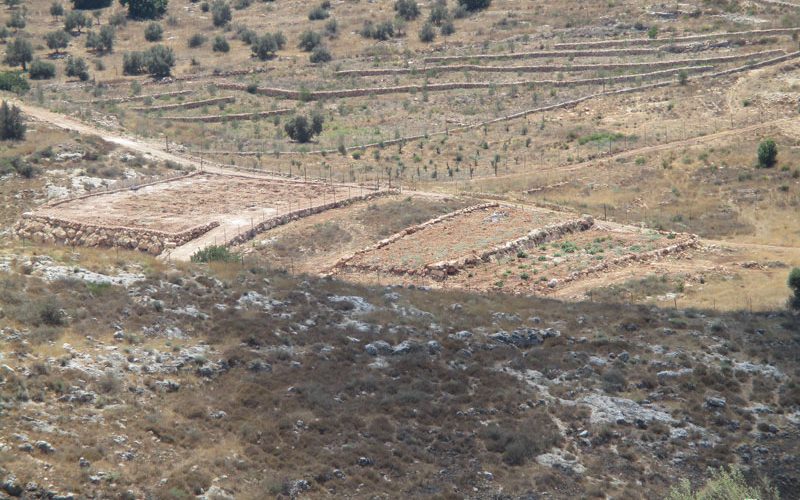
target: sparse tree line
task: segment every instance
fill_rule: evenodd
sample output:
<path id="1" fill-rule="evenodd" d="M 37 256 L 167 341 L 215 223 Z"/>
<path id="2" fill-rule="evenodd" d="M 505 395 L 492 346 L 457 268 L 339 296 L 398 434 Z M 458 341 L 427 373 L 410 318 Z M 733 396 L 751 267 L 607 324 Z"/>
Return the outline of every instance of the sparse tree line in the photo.
<path id="1" fill-rule="evenodd" d="M 55 0 L 50 7 L 51 16 L 62 19 L 63 27 L 44 34 L 44 42 L 55 56 L 61 56 L 75 38 L 85 33 L 85 47 L 100 56 L 113 52 L 117 27 L 125 24 L 127 19 L 152 20 L 144 28 L 144 39 L 149 42 L 160 42 L 164 36 L 164 28 L 156 21 L 166 13 L 169 0 L 118 0 L 127 12 L 118 12 L 109 16 L 107 25 L 100 26 L 101 9 L 111 7 L 113 0 L 70 0 L 73 8 L 67 12 L 60 0 Z M 13 29 L 16 37 L 6 46 L 5 63 L 28 72 L 31 79 L 46 79 L 55 77 L 56 68 L 54 63 L 34 57 L 33 44 L 23 31 L 26 25 L 27 10 L 19 1 L 11 0 L 15 7 L 0 36 L 7 39 Z M 456 32 L 452 20 L 489 6 L 491 0 L 458 0 L 454 8 L 448 9 L 447 0 L 436 0 L 430 10 L 428 18 L 420 29 L 420 40 L 427 42 L 433 41 L 439 32 L 444 37 Z M 331 16 L 331 2 L 324 0 L 310 10 L 308 17 L 311 21 L 327 20 L 322 30 L 307 30 L 300 37 L 298 47 L 309 53 L 309 61 L 316 64 L 328 62 L 334 59 L 324 40 L 338 36 L 338 24 Z M 123 56 L 123 73 L 129 75 L 149 74 L 157 78 L 168 76 L 175 64 L 175 55 L 171 48 L 158 45 L 145 50 L 130 52 Z M 416 19 L 423 14 L 417 0 L 395 0 L 396 19 L 382 22 L 365 21 L 360 33 L 366 37 L 382 41 L 405 34 L 405 23 Z M 286 37 L 280 32 L 258 34 L 249 28 L 239 27 L 236 31 L 236 37 L 251 47 L 253 57 L 263 61 L 274 58 L 278 51 L 286 47 Z M 233 19 L 231 5 L 225 0 L 201 2 L 201 10 L 211 13 L 213 25 L 217 27 L 227 27 Z M 70 56 L 65 63 L 65 75 L 85 81 L 90 78 L 88 64 L 82 58 Z M 230 49 L 230 44 L 224 35 L 215 35 L 211 47 L 214 52 L 227 53 Z M 188 38 L 188 47 L 195 48 L 203 46 L 208 40 L 203 34 L 197 33 Z M 251 4 L 251 0 L 235 0 L 233 8 L 244 8 Z M 97 61 L 98 68 L 102 70 L 102 61 Z"/>

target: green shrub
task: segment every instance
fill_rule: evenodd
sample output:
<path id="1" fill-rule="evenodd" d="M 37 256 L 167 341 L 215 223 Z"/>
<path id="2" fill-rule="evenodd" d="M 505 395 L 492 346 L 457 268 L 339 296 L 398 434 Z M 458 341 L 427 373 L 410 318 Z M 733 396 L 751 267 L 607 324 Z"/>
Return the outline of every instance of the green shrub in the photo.
<path id="1" fill-rule="evenodd" d="M 0 105 L 0 140 L 21 140 L 25 138 L 26 127 L 20 111 L 18 107 L 13 105 L 9 105 L 5 100 Z M 13 168 L 18 171 L 16 165 L 12 164 Z"/>
<path id="2" fill-rule="evenodd" d="M 409 21 L 416 19 L 420 15 L 420 10 L 416 0 L 397 0 L 394 5 L 394 9 L 397 13 L 397 15 Z"/>
<path id="3" fill-rule="evenodd" d="M 214 26 L 219 27 L 224 26 L 230 22 L 232 17 L 230 6 L 223 0 L 215 0 L 211 6 L 212 20 Z"/>
<path id="4" fill-rule="evenodd" d="M 332 60 L 332 56 L 326 47 L 320 45 L 320 46 L 315 47 L 309 57 L 310 63 L 321 63 L 328 62 Z"/>
<path id="5" fill-rule="evenodd" d="M 257 33 L 253 30 L 243 26 L 237 27 L 236 37 L 243 42 L 248 45 L 252 45 L 256 40 L 258 38 Z"/>
<path id="6" fill-rule="evenodd" d="M 288 136 L 295 141 L 302 143 L 308 143 L 316 135 L 318 135 L 322 132 L 324 120 L 321 114 L 314 112 L 310 118 L 301 115 L 297 115 L 293 117 L 285 123 L 284 128 Z"/>
<path id="7" fill-rule="evenodd" d="M 229 44 L 225 37 L 221 35 L 217 35 L 214 39 L 212 46 L 212 50 L 215 52 L 221 52 L 225 53 L 229 52 L 230 48 Z"/>
<path id="8" fill-rule="evenodd" d="M 20 65 L 24 71 L 26 70 L 26 66 L 33 58 L 33 48 L 30 42 L 26 39 L 17 36 L 12 42 L 7 45 L 5 59 L 5 63 L 10 66 Z"/>
<path id="9" fill-rule="evenodd" d="M 759 144 L 757 152 L 758 163 L 758 167 L 763 168 L 771 168 L 776 164 L 778 152 L 777 146 L 774 140 L 770 139 L 766 139 Z"/>
<path id="10" fill-rule="evenodd" d="M 150 22 L 145 28 L 144 32 L 144 36 L 147 41 L 152 42 L 160 41 L 163 37 L 163 28 L 159 23 L 155 22 Z"/>
<path id="11" fill-rule="evenodd" d="M 484 9 L 488 8 L 491 3 L 491 0 L 458 0 L 459 5 L 469 11 L 475 11 Z"/>
<path id="12" fill-rule="evenodd" d="M 73 10 L 67 13 L 64 19 L 64 30 L 71 33 L 79 33 L 83 28 L 92 26 L 92 20 L 82 12 Z"/>
<path id="13" fill-rule="evenodd" d="M 320 5 L 320 6 L 315 7 L 309 12 L 308 17 L 309 20 L 322 20 L 328 18 L 330 14 L 327 9 Z"/>
<path id="14" fill-rule="evenodd" d="M 446 37 L 454 34 L 456 30 L 453 21 L 449 19 L 442 22 L 440 29 L 442 35 Z"/>
<path id="15" fill-rule="evenodd" d="M 128 9 L 128 17 L 135 19 L 154 19 L 162 16 L 167 11 L 168 0 L 120 0 L 121 5 L 127 5 Z"/>
<path id="16" fill-rule="evenodd" d="M 98 33 L 93 31 L 87 34 L 86 47 L 93 50 L 98 53 L 110 53 L 113 49 L 115 34 L 115 29 L 110 25 L 102 26 Z"/>
<path id="17" fill-rule="evenodd" d="M 297 47 L 307 52 L 311 51 L 322 43 L 322 37 L 320 34 L 310 30 L 306 30 L 306 31 L 302 33 L 300 37 L 300 41 Z"/>
<path id="18" fill-rule="evenodd" d="M 110 6 L 113 0 L 71 0 L 72 4 L 75 9 L 89 10 L 100 9 L 105 8 Z"/>
<path id="19" fill-rule="evenodd" d="M 135 75 L 144 74 L 146 66 L 145 55 L 143 52 L 130 52 L 123 54 L 123 74 L 128 75 Z"/>
<path id="20" fill-rule="evenodd" d="M 173 50 L 169 47 L 162 45 L 155 45 L 146 52 L 146 60 L 147 72 L 152 76 L 156 78 L 162 78 L 170 75 L 171 69 L 175 64 L 175 58 Z"/>
<path id="21" fill-rule="evenodd" d="M 196 34 L 191 35 L 188 41 L 188 47 L 195 48 L 199 47 L 205 43 L 207 39 L 205 36 L 199 33 L 194 33 Z"/>
<path id="22" fill-rule="evenodd" d="M 71 56 L 67 59 L 65 72 L 68 77 L 77 77 L 82 81 L 86 81 L 89 79 L 88 66 L 82 58 Z"/>
<path id="23" fill-rule="evenodd" d="M 435 38 L 436 35 L 434 27 L 431 22 L 425 22 L 420 29 L 419 34 L 419 38 L 421 42 L 427 43 L 432 42 Z"/>
<path id="24" fill-rule="evenodd" d="M 230 251 L 227 247 L 220 245 L 211 245 L 198 250 L 189 258 L 193 262 L 235 262 L 239 257 L 238 255 Z"/>
<path id="25" fill-rule="evenodd" d="M 54 64 L 50 62 L 42 60 L 38 58 L 32 61 L 29 68 L 29 74 L 30 78 L 35 80 L 46 79 L 50 79 L 55 77 L 56 69 Z"/>
<path id="26" fill-rule="evenodd" d="M 286 40 L 283 34 L 279 32 L 275 33 L 269 33 L 257 38 L 255 42 L 251 45 L 251 50 L 258 59 L 263 60 L 272 59 L 277 51 L 281 49 L 285 46 Z"/>
<path id="27" fill-rule="evenodd" d="M 57 52 L 67 47 L 69 43 L 70 39 L 69 35 L 66 31 L 62 30 L 55 30 L 46 34 L 44 38 L 48 48 Z"/>
<path id="28" fill-rule="evenodd" d="M 728 471 L 722 468 L 712 472 L 711 477 L 705 485 L 698 490 L 693 491 L 689 479 L 683 479 L 678 486 L 672 488 L 667 500 L 741 500 L 746 499 L 775 500 L 779 498 L 777 491 L 764 482 L 756 487 L 748 485 L 740 469 L 732 465 Z"/>
<path id="29" fill-rule="evenodd" d="M 28 91 L 30 87 L 27 81 L 21 72 L 17 71 L 2 71 L 0 74 L 0 90 L 13 92 L 19 94 L 21 94 Z"/>

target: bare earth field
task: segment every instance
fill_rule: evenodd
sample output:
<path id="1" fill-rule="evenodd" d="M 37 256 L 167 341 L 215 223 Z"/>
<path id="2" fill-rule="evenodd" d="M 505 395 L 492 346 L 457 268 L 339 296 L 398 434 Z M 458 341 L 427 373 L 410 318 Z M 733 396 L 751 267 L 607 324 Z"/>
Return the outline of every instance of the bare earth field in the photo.
<path id="1" fill-rule="evenodd" d="M 152 229 L 168 232 L 178 232 L 215 220 L 241 226 L 260 221 L 275 214 L 322 204 L 357 194 L 357 189 L 323 184 L 210 174 L 203 174 L 135 189 L 100 195 L 67 202 L 43 209 L 38 214 L 101 225 L 120 225 L 128 227 Z"/>

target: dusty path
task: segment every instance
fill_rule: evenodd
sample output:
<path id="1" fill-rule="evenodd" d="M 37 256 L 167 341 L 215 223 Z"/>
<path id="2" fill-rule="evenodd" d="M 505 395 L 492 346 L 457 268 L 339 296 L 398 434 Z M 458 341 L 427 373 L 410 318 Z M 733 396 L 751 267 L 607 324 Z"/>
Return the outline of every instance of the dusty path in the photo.
<path id="1" fill-rule="evenodd" d="M 78 133 L 97 136 L 108 142 L 124 147 L 133 151 L 148 155 L 163 161 L 170 161 L 195 168 L 209 173 L 232 174 L 257 178 L 269 178 L 269 175 L 230 169 L 211 162 L 205 161 L 195 157 L 171 152 L 165 149 L 165 145 L 138 138 L 130 137 L 105 130 L 96 126 L 79 121 L 70 117 L 16 100 L 11 100 L 13 104 L 19 107 L 24 114 L 35 120 L 47 123 L 53 126 Z"/>

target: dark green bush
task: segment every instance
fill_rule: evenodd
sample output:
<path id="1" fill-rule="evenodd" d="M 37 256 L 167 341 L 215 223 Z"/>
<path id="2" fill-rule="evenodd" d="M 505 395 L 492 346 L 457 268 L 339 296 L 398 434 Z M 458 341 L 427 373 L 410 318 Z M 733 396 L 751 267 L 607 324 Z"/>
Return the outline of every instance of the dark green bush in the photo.
<path id="1" fill-rule="evenodd" d="M 221 52 L 225 53 L 229 52 L 230 48 L 229 44 L 225 37 L 221 35 L 217 35 L 214 39 L 212 46 L 212 50 L 215 52 Z"/>
<path id="2" fill-rule="evenodd" d="M 207 39 L 205 36 L 199 33 L 195 33 L 189 38 L 188 43 L 188 47 L 195 48 L 199 47 L 205 43 Z"/>
<path id="3" fill-rule="evenodd" d="M 774 140 L 770 139 L 766 139 L 759 144 L 757 152 L 758 162 L 758 166 L 761 168 L 771 168 L 776 164 L 778 152 L 777 146 Z"/>
<path id="4" fill-rule="evenodd" d="M 46 79 L 50 79 L 55 77 L 56 71 L 55 65 L 52 63 L 47 61 L 43 61 L 37 58 L 32 61 L 29 68 L 29 74 L 30 78 L 35 80 Z"/>
<path id="5" fill-rule="evenodd" d="M 25 138 L 26 127 L 20 111 L 17 106 L 10 105 L 4 100 L 0 106 L 0 140 L 21 140 Z M 13 170 L 20 171 L 17 167 L 18 163 L 12 163 Z"/>
<path id="6" fill-rule="evenodd" d="M 19 94 L 21 94 L 28 91 L 30 87 L 27 81 L 21 72 L 17 71 L 2 71 L 0 74 L 0 90 L 13 92 Z"/>
<path id="7" fill-rule="evenodd" d="M 163 28 L 159 23 L 155 22 L 150 22 L 145 28 L 144 32 L 144 36 L 147 41 L 152 42 L 160 41 L 163 37 Z"/>

